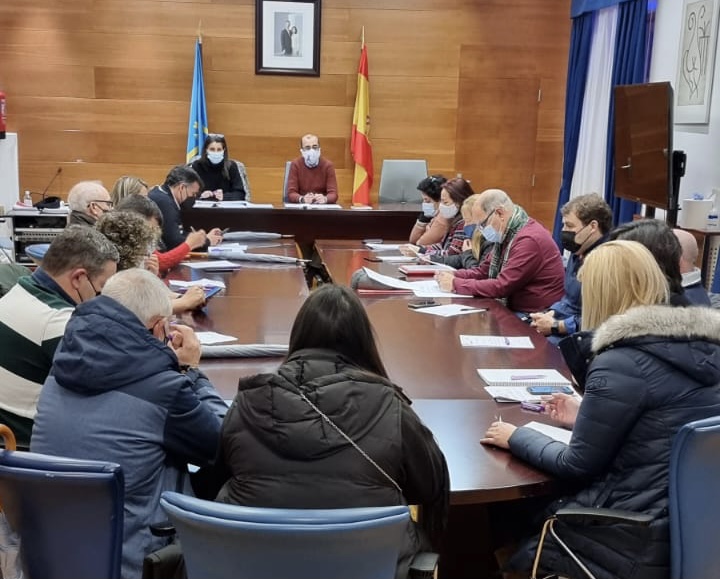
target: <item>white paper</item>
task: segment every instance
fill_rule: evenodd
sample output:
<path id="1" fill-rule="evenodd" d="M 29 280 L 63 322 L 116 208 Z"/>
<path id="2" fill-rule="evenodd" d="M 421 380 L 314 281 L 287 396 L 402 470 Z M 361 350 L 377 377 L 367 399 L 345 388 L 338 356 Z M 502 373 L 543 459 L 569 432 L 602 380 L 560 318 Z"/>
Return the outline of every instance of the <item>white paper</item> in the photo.
<path id="1" fill-rule="evenodd" d="M 208 260 L 204 261 L 191 261 L 183 262 L 181 264 L 196 270 L 207 270 L 230 269 L 240 269 L 242 265 L 226 260 Z"/>
<path id="2" fill-rule="evenodd" d="M 196 335 L 202 345 L 210 345 L 220 343 L 235 341 L 238 339 L 233 336 L 220 334 L 220 333 L 209 331 L 204 332 L 196 332 Z"/>
<path id="3" fill-rule="evenodd" d="M 342 206 L 337 204 L 317 204 L 295 203 L 291 203 L 287 202 L 283 204 L 285 208 L 306 209 L 342 209 Z"/>
<path id="4" fill-rule="evenodd" d="M 373 251 L 398 251 L 403 244 L 395 244 L 373 243 L 366 243 L 365 245 Z"/>
<path id="5" fill-rule="evenodd" d="M 227 285 L 221 280 L 214 280 L 206 278 L 201 278 L 203 279 L 189 281 L 177 280 L 169 280 L 169 287 L 178 289 L 187 288 L 195 286 L 199 286 L 205 288 L 219 287 L 224 289 Z"/>
<path id="6" fill-rule="evenodd" d="M 248 245 L 237 242 L 223 242 L 217 246 L 212 246 L 207 249 L 232 249 L 240 251 L 247 251 Z"/>
<path id="7" fill-rule="evenodd" d="M 436 263 L 429 264 L 421 264 L 404 266 L 399 270 L 407 275 L 418 274 L 427 274 L 428 272 L 432 275 L 433 272 L 442 271 L 457 271 L 452 267 L 444 264 Z"/>
<path id="8" fill-rule="evenodd" d="M 412 263 L 416 261 L 416 258 L 409 256 L 396 256 L 376 256 L 376 259 L 378 259 L 382 262 L 395 263 Z"/>
<path id="9" fill-rule="evenodd" d="M 273 208 L 273 204 L 258 204 L 245 201 L 221 201 L 203 200 L 197 199 L 193 205 L 193 208 L 246 208 L 250 209 L 263 208 Z"/>
<path id="10" fill-rule="evenodd" d="M 474 313 L 479 313 L 487 311 L 485 308 L 477 308 L 460 304 L 444 304 L 446 305 L 441 305 L 415 309 L 416 312 L 434 315 L 444 317 L 448 317 L 465 314 Z"/>
<path id="11" fill-rule="evenodd" d="M 216 246 L 212 246 L 208 247 L 208 255 L 212 255 L 214 256 L 226 254 L 232 252 L 245 252 L 248 246 L 237 243 L 227 244 L 223 244 Z"/>
<path id="12" fill-rule="evenodd" d="M 434 280 L 426 280 L 410 282 L 381 274 L 368 268 L 363 268 L 369 278 L 390 287 L 399 289 L 410 290 L 418 297 L 435 298 L 449 297 L 452 298 L 472 298 L 472 296 L 455 294 L 451 292 L 444 292 L 440 290 L 438 283 Z"/>
<path id="13" fill-rule="evenodd" d="M 368 277 L 373 280 L 383 284 L 389 287 L 408 290 L 412 290 L 411 283 L 404 280 L 399 279 L 379 273 L 366 267 L 365 266 L 364 270 Z"/>
<path id="14" fill-rule="evenodd" d="M 524 387 L 492 386 L 486 386 L 484 389 L 492 398 L 499 402 L 505 401 L 512 402 L 518 402 L 527 401 L 540 402 L 541 398 L 536 396 L 530 395 Z"/>
<path id="15" fill-rule="evenodd" d="M 566 444 L 570 444 L 572 433 L 572 431 L 554 426 L 533 421 L 523 425 L 546 435 L 555 440 Z"/>
<path id="16" fill-rule="evenodd" d="M 481 335 L 460 335 L 460 339 L 462 347 L 477 347 L 500 348 L 510 348 L 533 349 L 534 347 L 529 337 L 510 337 Z"/>
<path id="17" fill-rule="evenodd" d="M 488 384 L 492 386 L 520 386 L 525 387 L 534 385 L 559 387 L 566 386 L 571 387 L 571 382 L 555 369 L 539 368 L 528 369 L 524 368 L 501 369 L 495 368 L 490 369 L 477 369 L 478 375 Z"/>

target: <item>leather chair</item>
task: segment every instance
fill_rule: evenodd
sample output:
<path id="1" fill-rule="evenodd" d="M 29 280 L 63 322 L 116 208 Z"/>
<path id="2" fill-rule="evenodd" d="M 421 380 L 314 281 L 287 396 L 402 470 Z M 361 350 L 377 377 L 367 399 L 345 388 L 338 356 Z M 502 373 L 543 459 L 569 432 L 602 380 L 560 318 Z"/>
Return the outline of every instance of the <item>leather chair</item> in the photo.
<path id="1" fill-rule="evenodd" d="M 285 166 L 283 186 L 283 203 L 288 203 L 289 201 L 287 188 L 288 184 L 290 169 L 292 161 L 286 161 Z"/>
<path id="2" fill-rule="evenodd" d="M 164 492 L 160 502 L 177 530 L 182 546 L 189 579 L 369 579 L 394 579 L 399 549 L 409 520 L 409 509 L 405 506 L 320 510 L 301 510 L 246 507 L 206 501 L 172 492 Z"/>
<path id="3" fill-rule="evenodd" d="M 24 578 L 29 579 L 120 579 L 123 536 L 124 480 L 121 468 L 118 464 L 58 457 L 28 452 L 1 450 L 0 455 L 0 495 L 4 512 L 11 527 L 19 535 Z"/>
<path id="4" fill-rule="evenodd" d="M 669 465 L 669 506 L 671 579 L 706 579 L 712 577 L 720 577 L 720 554 L 717 549 L 717 520 L 720 516 L 720 495 L 712 482 L 720 479 L 720 416 L 689 422 L 682 427 L 674 437 Z M 545 522 L 536 554 L 532 577 L 536 577 L 546 531 L 550 533 L 560 546 L 575 562 L 589 579 L 596 579 L 582 561 L 582 553 L 573 553 L 553 529 L 554 523 L 557 519 L 572 525 L 625 523 L 646 526 L 652 522 L 652 516 L 628 511 L 598 508 L 567 508 L 559 510 Z"/>

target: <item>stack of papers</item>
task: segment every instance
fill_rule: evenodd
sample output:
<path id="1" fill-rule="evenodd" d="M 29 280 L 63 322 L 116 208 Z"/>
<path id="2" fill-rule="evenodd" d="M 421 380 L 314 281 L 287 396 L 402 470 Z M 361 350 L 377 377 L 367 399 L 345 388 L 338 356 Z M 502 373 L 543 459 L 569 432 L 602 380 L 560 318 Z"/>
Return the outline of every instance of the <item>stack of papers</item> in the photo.
<path id="1" fill-rule="evenodd" d="M 563 443 L 569 446 L 573 431 L 562 428 L 533 421 L 524 425 L 526 427 L 537 431 L 555 440 Z"/>
<path id="2" fill-rule="evenodd" d="M 445 304 L 447 305 L 442 305 L 419 308 L 413 311 L 444 317 L 448 317 L 465 314 L 486 312 L 487 310 L 483 308 L 477 308 L 470 306 L 459 304 Z"/>
<path id="3" fill-rule="evenodd" d="M 264 209 L 268 208 L 273 209 L 273 204 L 258 204 L 245 201 L 221 201 L 201 200 L 197 199 L 193 205 L 193 208 L 240 208 L 257 209 L 259 208 Z"/>
<path id="4" fill-rule="evenodd" d="M 227 288 L 223 280 L 214 280 L 206 278 L 190 281 L 178 280 L 169 280 L 168 285 L 174 289 L 186 289 L 190 287 L 197 286 L 205 288 L 212 288 L 217 287 L 223 289 Z"/>
<path id="5" fill-rule="evenodd" d="M 236 337 L 228 335 L 224 335 L 216 332 L 208 331 L 203 332 L 196 332 L 196 336 L 202 345 L 210 345 L 227 342 L 236 341 L 237 339 Z"/>
<path id="6" fill-rule="evenodd" d="M 306 209 L 342 209 L 342 206 L 335 204 L 317 204 L 295 203 L 289 203 L 287 202 L 283 204 L 285 208 Z"/>
<path id="7" fill-rule="evenodd" d="M 460 342 L 463 347 L 477 347 L 500 348 L 508 348 L 535 349 L 529 337 L 510 337 L 483 335 L 460 335 Z"/>
<path id="8" fill-rule="evenodd" d="M 183 262 L 180 264 L 196 270 L 215 271 L 230 271 L 240 269 L 242 265 L 226 260 L 211 260 L 207 261 L 191 261 Z"/>
<path id="9" fill-rule="evenodd" d="M 521 387 L 524 389 L 528 386 L 532 386 L 536 385 L 558 387 L 566 386 L 571 387 L 571 382 L 567 379 L 555 369 L 478 369 L 477 371 L 481 378 L 485 382 L 490 386 L 499 387 Z"/>
<path id="10" fill-rule="evenodd" d="M 398 251 L 402 244 L 386 244 L 381 242 L 379 243 L 367 242 L 365 245 L 373 251 Z"/>
<path id="11" fill-rule="evenodd" d="M 416 296 L 421 297 L 435 298 L 442 297 L 465 298 L 473 298 L 469 296 L 457 294 L 440 290 L 438 283 L 434 280 L 415 281 L 411 282 L 380 274 L 368 268 L 363 268 L 369 278 L 389 288 L 394 288 L 399 290 L 412 291 Z"/>

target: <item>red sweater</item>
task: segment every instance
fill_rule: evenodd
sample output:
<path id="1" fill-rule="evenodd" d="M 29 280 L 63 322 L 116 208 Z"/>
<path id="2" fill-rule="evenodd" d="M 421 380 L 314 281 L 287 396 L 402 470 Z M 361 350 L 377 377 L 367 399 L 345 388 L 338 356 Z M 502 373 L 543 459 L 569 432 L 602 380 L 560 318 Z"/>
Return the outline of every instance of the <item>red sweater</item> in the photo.
<path id="1" fill-rule="evenodd" d="M 456 271 L 452 290 L 461 294 L 492 298 L 507 298 L 509 309 L 519 312 L 535 312 L 544 310 L 564 295 L 564 270 L 561 256 L 557 246 L 548 231 L 541 224 L 530 218 L 526 225 L 519 230 L 514 239 L 507 262 L 496 279 L 487 279 L 493 251 L 490 251 L 482 263 L 476 268 Z"/>
<path id="2" fill-rule="evenodd" d="M 159 269 L 161 273 L 169 270 L 175 267 L 186 258 L 191 250 L 187 242 L 183 242 L 174 248 L 165 252 L 153 251 L 154 255 L 157 255 L 159 264 Z"/>
<path id="3" fill-rule="evenodd" d="M 287 186 L 288 200 L 292 203 L 299 203 L 301 195 L 309 192 L 326 194 L 327 198 L 327 203 L 333 204 L 337 202 L 338 197 L 336 176 L 334 166 L 331 161 L 321 157 L 318 166 L 311 168 L 306 167 L 303 157 L 299 157 L 292 161 L 289 173 Z"/>

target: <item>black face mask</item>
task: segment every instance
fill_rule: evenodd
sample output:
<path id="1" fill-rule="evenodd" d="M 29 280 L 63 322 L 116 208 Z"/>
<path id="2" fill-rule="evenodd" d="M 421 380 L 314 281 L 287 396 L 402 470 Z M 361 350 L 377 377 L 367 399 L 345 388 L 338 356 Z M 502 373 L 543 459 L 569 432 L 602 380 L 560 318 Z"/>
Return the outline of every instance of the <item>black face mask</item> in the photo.
<path id="1" fill-rule="evenodd" d="M 581 232 L 591 224 L 588 223 L 577 232 L 569 231 L 561 231 L 561 244 L 564 249 L 569 251 L 574 254 L 580 250 L 582 244 L 576 242 L 576 235 Z M 587 242 L 589 235 L 585 240 Z"/>
<path id="2" fill-rule="evenodd" d="M 190 196 L 181 203 L 180 204 L 181 209 L 192 209 L 194 205 L 196 200 L 194 196 Z"/>

